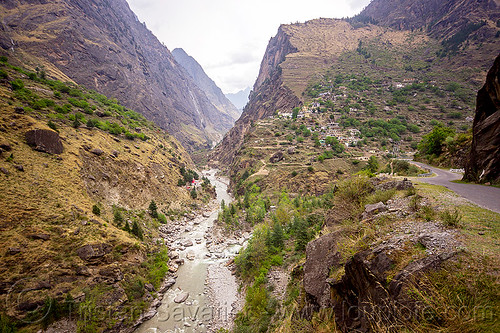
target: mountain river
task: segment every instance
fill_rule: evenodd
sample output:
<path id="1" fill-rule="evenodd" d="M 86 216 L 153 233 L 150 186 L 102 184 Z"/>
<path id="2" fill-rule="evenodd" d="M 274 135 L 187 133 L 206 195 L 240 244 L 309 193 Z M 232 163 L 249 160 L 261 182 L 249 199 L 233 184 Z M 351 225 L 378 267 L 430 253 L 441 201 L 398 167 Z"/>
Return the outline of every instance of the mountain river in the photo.
<path id="1" fill-rule="evenodd" d="M 234 315 L 240 306 L 241 301 L 238 295 L 238 286 L 235 278 L 227 266 L 227 262 L 236 255 L 245 243 L 249 236 L 234 240 L 222 239 L 213 239 L 211 232 L 214 222 L 217 218 L 219 209 L 215 209 L 211 212 L 198 216 L 193 220 L 187 223 L 183 232 L 169 246 L 170 251 L 175 250 L 184 261 L 176 273 L 176 282 L 164 295 L 160 306 L 155 316 L 138 327 L 135 333 L 206 332 L 215 332 L 219 327 L 230 328 L 232 324 Z M 223 199 L 227 204 L 233 200 L 227 191 L 228 179 L 216 175 L 216 169 L 202 172 L 216 188 L 217 198 L 219 205 Z"/>

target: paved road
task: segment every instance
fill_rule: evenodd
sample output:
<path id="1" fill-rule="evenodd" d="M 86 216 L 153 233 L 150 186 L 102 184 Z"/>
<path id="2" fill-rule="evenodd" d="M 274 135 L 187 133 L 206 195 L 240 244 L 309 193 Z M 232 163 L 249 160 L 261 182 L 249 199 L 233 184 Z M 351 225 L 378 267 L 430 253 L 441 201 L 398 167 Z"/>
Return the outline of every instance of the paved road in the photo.
<path id="1" fill-rule="evenodd" d="M 473 184 L 463 184 L 450 182 L 453 180 L 461 179 L 463 175 L 432 167 L 426 164 L 412 161 L 411 163 L 430 170 L 437 176 L 431 177 L 425 177 L 419 178 L 419 180 L 430 184 L 441 185 L 453 191 L 459 195 L 483 207 L 498 213 L 500 213 L 500 188 Z"/>

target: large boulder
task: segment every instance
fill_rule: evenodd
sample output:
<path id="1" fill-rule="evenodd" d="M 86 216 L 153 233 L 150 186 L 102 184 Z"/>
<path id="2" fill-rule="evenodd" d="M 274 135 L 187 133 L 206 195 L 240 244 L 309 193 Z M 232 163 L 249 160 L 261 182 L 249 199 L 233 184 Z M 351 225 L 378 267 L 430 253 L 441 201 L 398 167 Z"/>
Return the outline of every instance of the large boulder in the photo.
<path id="1" fill-rule="evenodd" d="M 269 160 L 272 163 L 277 163 L 284 159 L 284 153 L 281 151 L 276 152 Z"/>
<path id="2" fill-rule="evenodd" d="M 363 212 L 362 219 L 364 220 L 369 218 L 379 213 L 384 212 L 388 210 L 387 206 L 382 202 L 377 202 L 379 203 L 365 205 L 365 211 Z"/>
<path id="3" fill-rule="evenodd" d="M 341 260 L 341 257 L 337 250 L 337 245 L 338 233 L 331 233 L 320 237 L 308 243 L 306 249 L 306 261 L 304 265 L 304 274 L 303 281 L 305 290 L 311 303 L 323 307 L 330 305 L 330 287 L 327 281 L 331 268 L 339 264 Z"/>
<path id="4" fill-rule="evenodd" d="M 493 66 L 488 73 L 485 84 L 482 89 L 477 94 L 476 113 L 473 125 L 473 136 L 471 148 L 468 161 L 466 165 L 464 179 L 470 181 L 489 182 L 500 183 L 500 54 L 496 59 Z"/>
<path id="5" fill-rule="evenodd" d="M 101 258 L 112 251 L 112 246 L 108 244 L 100 243 L 96 243 L 98 244 L 88 244 L 84 246 L 83 246 L 76 250 L 77 255 L 83 260 L 89 261 Z"/>
<path id="6" fill-rule="evenodd" d="M 44 129 L 35 129 L 27 131 L 25 135 L 26 141 L 28 145 L 32 146 L 35 150 L 52 154 L 61 154 L 63 151 L 63 146 L 60 138 L 58 133 L 52 130 Z"/>
<path id="7" fill-rule="evenodd" d="M 184 291 L 182 292 L 174 298 L 174 302 L 177 303 L 182 303 L 187 300 L 188 296 L 189 298 L 189 293 L 188 293 Z"/>

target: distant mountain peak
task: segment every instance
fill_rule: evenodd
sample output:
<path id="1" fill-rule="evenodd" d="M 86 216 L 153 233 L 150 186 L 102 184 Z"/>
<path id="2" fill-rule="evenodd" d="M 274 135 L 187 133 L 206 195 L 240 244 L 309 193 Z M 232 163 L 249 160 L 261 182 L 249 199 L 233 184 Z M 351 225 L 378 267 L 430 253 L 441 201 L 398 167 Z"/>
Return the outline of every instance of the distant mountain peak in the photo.
<path id="1" fill-rule="evenodd" d="M 225 94 L 228 99 L 240 110 L 241 110 L 245 107 L 249 100 L 249 96 L 251 91 L 251 87 L 246 87 L 246 88 L 235 93 L 229 93 Z"/>
<path id="2" fill-rule="evenodd" d="M 199 88 L 205 93 L 208 98 L 218 109 L 225 116 L 223 121 L 231 127 L 240 115 L 239 111 L 223 93 L 221 89 L 216 84 L 206 73 L 202 67 L 193 57 L 189 55 L 181 48 L 176 48 L 171 52 L 175 59 L 186 71 L 191 77 Z"/>

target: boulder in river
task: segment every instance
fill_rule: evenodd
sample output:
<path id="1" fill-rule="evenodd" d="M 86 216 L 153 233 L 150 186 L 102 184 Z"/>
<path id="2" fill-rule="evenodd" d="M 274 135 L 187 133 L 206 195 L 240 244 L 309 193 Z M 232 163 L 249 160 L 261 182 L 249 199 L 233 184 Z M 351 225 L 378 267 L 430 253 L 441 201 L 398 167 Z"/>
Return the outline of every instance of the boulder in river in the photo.
<path id="1" fill-rule="evenodd" d="M 184 291 L 175 297 L 174 302 L 177 303 L 182 303 L 186 301 L 190 294 Z"/>
<path id="2" fill-rule="evenodd" d="M 171 251 L 169 254 L 169 258 L 173 260 L 178 259 L 179 257 L 179 253 L 176 251 Z"/>

